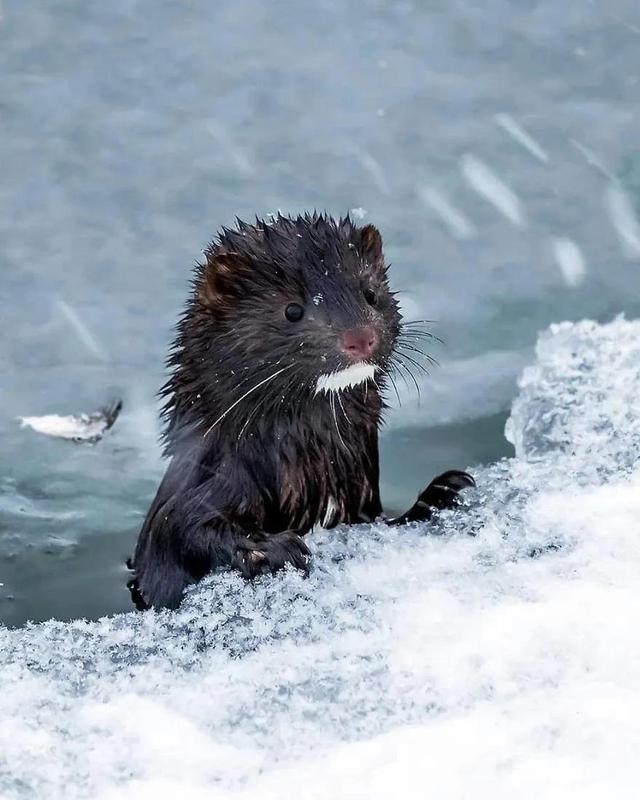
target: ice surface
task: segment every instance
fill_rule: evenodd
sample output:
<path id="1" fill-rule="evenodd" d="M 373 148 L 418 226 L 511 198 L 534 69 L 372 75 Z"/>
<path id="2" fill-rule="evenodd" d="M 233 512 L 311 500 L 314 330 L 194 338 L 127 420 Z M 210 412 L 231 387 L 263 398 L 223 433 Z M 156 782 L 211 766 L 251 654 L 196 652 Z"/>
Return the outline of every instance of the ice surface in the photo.
<path id="1" fill-rule="evenodd" d="M 216 575 L 192 592 L 179 612 L 127 614 L 96 622 L 48 623 L 0 633 L 0 796 L 4 798 L 209 798 L 568 797 L 634 797 L 640 759 L 640 640 L 637 635 L 640 504 L 640 323 L 619 319 L 602 327 L 590 322 L 556 325 L 539 339 L 536 364 L 525 371 L 508 429 L 518 457 L 476 471 L 478 485 L 467 510 L 443 515 L 430 531 L 420 525 L 394 531 L 379 525 L 320 532 L 310 537 L 316 560 L 309 580 L 291 572 L 248 585 L 233 575 Z"/>

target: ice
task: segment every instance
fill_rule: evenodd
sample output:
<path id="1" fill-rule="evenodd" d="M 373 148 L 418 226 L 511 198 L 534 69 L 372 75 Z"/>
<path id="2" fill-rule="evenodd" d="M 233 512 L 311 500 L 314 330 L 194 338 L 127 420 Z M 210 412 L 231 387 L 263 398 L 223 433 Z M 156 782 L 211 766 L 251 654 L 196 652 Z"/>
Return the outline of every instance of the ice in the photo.
<path id="1" fill-rule="evenodd" d="M 640 372 L 637 361 L 639 345 L 639 325 L 620 318 L 600 328 L 594 322 L 564 323 L 552 326 L 549 332 L 540 337 L 536 348 L 537 362 L 525 370 L 519 382 L 520 393 L 513 405 L 511 417 L 507 426 L 507 437 L 514 445 L 518 459 L 524 461 L 552 458 L 561 453 L 573 463 L 572 475 L 597 477 L 614 473 L 625 474 L 634 469 L 640 448 Z"/>
<path id="2" fill-rule="evenodd" d="M 84 413 L 77 415 L 65 415 L 51 414 L 40 416 L 33 416 L 17 417 L 22 426 L 30 428 L 36 432 L 44 435 L 78 442 L 97 443 L 113 425 L 119 416 L 122 406 L 122 401 L 117 401 L 110 406 L 90 414 Z"/>
<path id="3" fill-rule="evenodd" d="M 28 427 L 39 433 L 57 438 L 67 439 L 77 441 L 94 441 L 102 436 L 105 428 L 104 419 L 91 420 L 87 413 L 77 416 L 69 415 L 63 416 L 54 414 L 35 417 L 31 416 L 18 418 L 22 427 Z"/>
<path id="4" fill-rule="evenodd" d="M 0 796 L 4 798 L 155 798 L 172 796 L 246 798 L 424 797 L 425 786 L 436 797 L 562 797 L 633 796 L 640 753 L 640 643 L 637 634 L 640 504 L 640 323 L 619 318 L 604 327 L 591 322 L 557 324 L 539 338 L 536 363 L 525 370 L 507 430 L 518 456 L 475 471 L 479 487 L 463 511 L 443 514 L 428 534 L 422 525 L 393 530 L 380 525 L 317 532 L 310 538 L 316 561 L 309 580 L 291 572 L 249 584 L 230 574 L 215 575 L 193 590 L 179 612 L 130 613 L 94 622 L 46 623 L 17 630 L 0 629 Z"/>
<path id="5" fill-rule="evenodd" d="M 70 510 L 62 511 L 54 509 L 44 501 L 37 502 L 17 492 L 12 482 L 7 480 L 0 482 L 0 509 L 4 515 L 13 515 L 17 517 L 47 520 L 56 520 L 69 521 L 81 516 L 80 512 Z"/>

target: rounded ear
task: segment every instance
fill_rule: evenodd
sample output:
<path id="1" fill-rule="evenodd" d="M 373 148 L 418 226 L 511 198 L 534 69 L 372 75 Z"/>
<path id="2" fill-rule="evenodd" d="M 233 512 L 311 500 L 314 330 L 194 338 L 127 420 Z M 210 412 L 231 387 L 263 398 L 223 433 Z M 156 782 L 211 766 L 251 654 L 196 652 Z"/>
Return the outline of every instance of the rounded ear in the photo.
<path id="1" fill-rule="evenodd" d="M 374 225 L 368 224 L 362 228 L 360 232 L 361 240 L 361 251 L 364 258 L 372 264 L 380 264 L 383 260 L 382 238 L 380 232 Z"/>
<path id="2" fill-rule="evenodd" d="M 199 300 L 205 305 L 212 309 L 228 304 L 230 299 L 242 294 L 242 275 L 247 269 L 247 262 L 241 255 L 235 252 L 221 252 L 209 248 L 205 253 L 207 261 L 202 267 L 201 278 L 197 292 Z"/>

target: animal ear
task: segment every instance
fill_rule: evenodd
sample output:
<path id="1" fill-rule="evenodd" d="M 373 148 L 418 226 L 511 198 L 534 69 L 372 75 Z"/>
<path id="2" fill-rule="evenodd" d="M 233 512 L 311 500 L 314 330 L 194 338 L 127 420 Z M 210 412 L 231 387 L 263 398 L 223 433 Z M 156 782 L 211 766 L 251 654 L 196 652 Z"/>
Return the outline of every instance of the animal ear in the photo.
<path id="1" fill-rule="evenodd" d="M 374 225 L 368 224 L 362 228 L 360 232 L 361 238 L 361 252 L 365 259 L 372 264 L 378 264 L 383 261 L 382 237 L 379 231 Z"/>
<path id="2" fill-rule="evenodd" d="M 210 249 L 205 252 L 207 262 L 202 268 L 202 278 L 198 287 L 198 297 L 202 303 L 210 308 L 215 308 L 228 303 L 231 298 L 242 294 L 242 276 L 247 268 L 247 262 L 240 254 L 233 252 L 221 252 Z"/>

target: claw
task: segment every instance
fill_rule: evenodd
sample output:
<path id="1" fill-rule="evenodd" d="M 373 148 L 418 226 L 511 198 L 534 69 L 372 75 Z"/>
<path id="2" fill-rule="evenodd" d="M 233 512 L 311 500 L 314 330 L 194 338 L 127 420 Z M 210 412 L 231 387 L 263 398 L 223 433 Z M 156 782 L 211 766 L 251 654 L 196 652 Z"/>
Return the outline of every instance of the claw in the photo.
<path id="1" fill-rule="evenodd" d="M 412 521 L 424 521 L 430 519 L 434 510 L 452 509 L 458 506 L 460 502 L 459 494 L 462 490 L 476 486 L 475 481 L 472 476 L 465 472 L 454 470 L 450 470 L 436 477 L 419 496 L 415 504 L 402 516 L 390 521 L 390 524 L 401 524 Z"/>
<path id="2" fill-rule="evenodd" d="M 435 478 L 427 488 L 434 487 L 434 488 L 453 489 L 459 491 L 465 488 L 475 487 L 476 483 L 473 477 L 466 472 L 454 470 L 450 470 Z"/>
<path id="3" fill-rule="evenodd" d="M 465 472 L 451 470 L 435 478 L 419 496 L 418 501 L 428 506 L 440 509 L 452 507 L 456 504 L 458 493 L 464 489 L 475 486 L 475 481 L 472 476 Z"/>
<path id="4" fill-rule="evenodd" d="M 303 540 L 296 533 L 284 532 L 279 534 L 274 534 L 256 541 L 247 540 L 239 545 L 235 564 L 248 579 L 267 573 L 273 573 L 281 569 L 288 563 L 305 574 L 309 573 L 310 552 Z"/>

